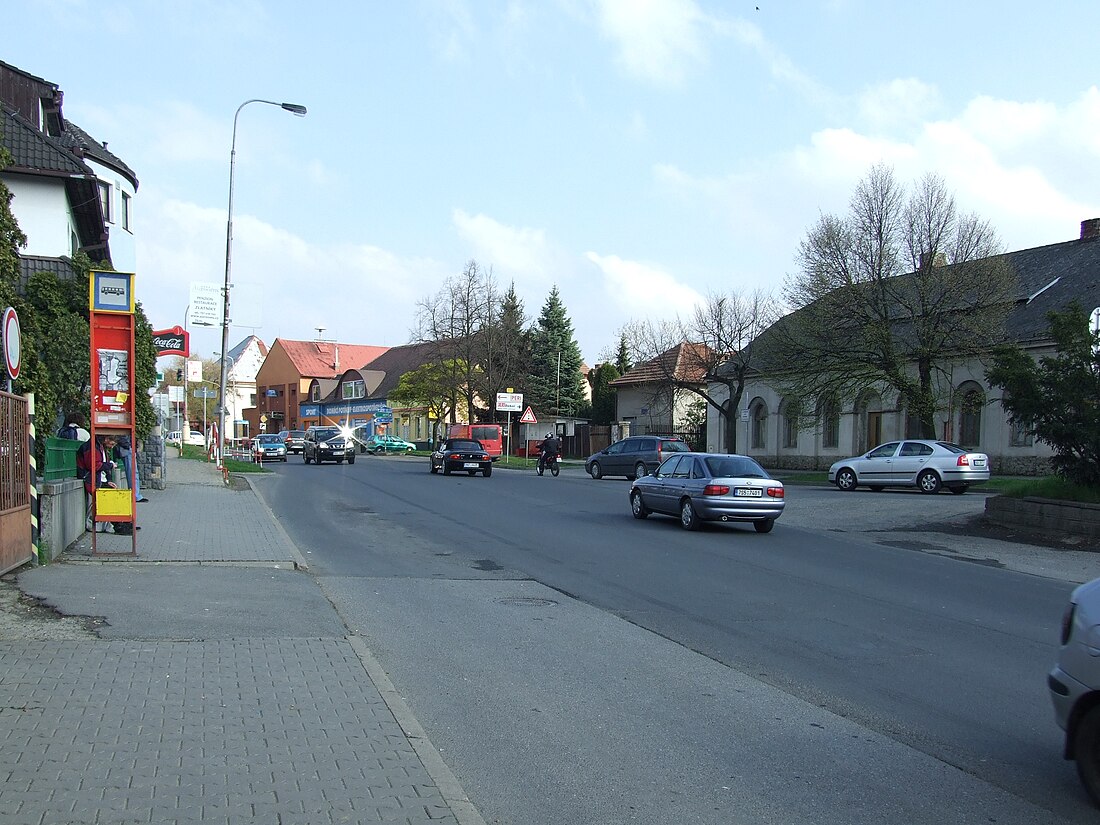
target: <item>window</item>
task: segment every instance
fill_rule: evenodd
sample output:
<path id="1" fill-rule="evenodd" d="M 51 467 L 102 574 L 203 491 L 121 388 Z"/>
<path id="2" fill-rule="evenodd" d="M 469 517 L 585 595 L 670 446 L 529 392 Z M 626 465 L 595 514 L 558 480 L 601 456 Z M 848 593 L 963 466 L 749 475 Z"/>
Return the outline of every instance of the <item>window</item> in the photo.
<path id="1" fill-rule="evenodd" d="M 121 219 L 122 227 L 128 231 L 132 231 L 131 220 L 131 195 L 125 192 L 121 192 Z"/>
<path id="2" fill-rule="evenodd" d="M 928 445 L 917 442 L 906 442 L 903 444 L 898 457 L 915 457 L 933 455 L 933 449 Z"/>
<path id="3" fill-rule="evenodd" d="M 314 385 L 310 391 L 310 400 L 317 403 L 320 399 L 319 385 Z"/>
<path id="4" fill-rule="evenodd" d="M 979 446 L 981 434 L 981 413 L 984 406 L 984 397 L 980 391 L 972 388 L 964 391 L 960 408 L 959 431 L 959 440 L 960 446 L 973 448 Z"/>
<path id="5" fill-rule="evenodd" d="M 1010 445 L 1016 447 L 1031 447 L 1034 443 L 1034 435 L 1026 426 L 1019 422 L 1014 421 L 1009 423 L 1011 428 L 1010 437 Z"/>
<path id="6" fill-rule="evenodd" d="M 752 406 L 751 419 L 752 423 L 751 436 L 751 446 L 755 449 L 764 449 L 766 440 L 768 411 L 765 404 L 761 401 L 756 401 Z"/>
<path id="7" fill-rule="evenodd" d="M 793 448 L 797 447 L 799 427 L 800 409 L 800 403 L 796 400 L 789 399 L 784 401 L 783 406 L 782 427 L 783 425 L 782 440 L 782 446 L 785 448 Z"/>
<path id="8" fill-rule="evenodd" d="M 111 184 L 102 181 L 98 181 L 99 190 L 99 194 L 102 212 L 104 221 L 108 223 L 114 222 L 111 207 Z"/>
<path id="9" fill-rule="evenodd" d="M 351 381 L 343 382 L 341 386 L 341 398 L 344 400 L 351 400 L 365 398 L 365 387 L 362 379 Z"/>
<path id="10" fill-rule="evenodd" d="M 820 414 L 822 430 L 822 448 L 837 448 L 839 444 L 840 416 L 838 403 L 835 397 L 829 397 L 822 401 L 820 407 Z"/>

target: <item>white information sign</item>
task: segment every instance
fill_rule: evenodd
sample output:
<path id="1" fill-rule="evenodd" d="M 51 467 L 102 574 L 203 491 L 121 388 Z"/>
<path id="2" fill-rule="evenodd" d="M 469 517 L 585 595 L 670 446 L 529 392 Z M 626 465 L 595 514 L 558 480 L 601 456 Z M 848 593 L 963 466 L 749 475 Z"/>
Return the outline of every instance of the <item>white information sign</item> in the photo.
<path id="1" fill-rule="evenodd" d="M 221 324 L 224 311 L 222 303 L 222 287 L 219 283 L 205 282 L 190 282 L 190 305 L 188 317 L 188 326 L 217 326 Z"/>
<path id="2" fill-rule="evenodd" d="M 187 381 L 193 383 L 202 382 L 203 378 L 202 373 L 203 364 L 201 360 L 188 360 L 187 363 L 186 377 Z"/>
<path id="3" fill-rule="evenodd" d="M 499 411 L 517 412 L 523 409 L 523 393 L 514 393 L 500 392 L 496 394 L 496 410 Z"/>

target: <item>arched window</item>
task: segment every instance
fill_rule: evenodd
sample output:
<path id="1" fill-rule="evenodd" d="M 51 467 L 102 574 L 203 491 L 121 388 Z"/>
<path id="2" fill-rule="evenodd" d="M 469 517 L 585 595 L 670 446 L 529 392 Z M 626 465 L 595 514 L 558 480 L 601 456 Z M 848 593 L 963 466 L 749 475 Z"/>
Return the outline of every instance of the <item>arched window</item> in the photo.
<path id="1" fill-rule="evenodd" d="M 783 399 L 781 406 L 782 438 L 782 448 L 796 448 L 798 443 L 798 435 L 800 427 L 801 405 L 799 399 Z"/>
<path id="2" fill-rule="evenodd" d="M 959 445 L 966 448 L 975 448 L 979 446 L 981 437 L 981 418 L 985 403 L 984 393 L 973 383 L 964 385 L 960 389 L 959 422 Z"/>
<path id="3" fill-rule="evenodd" d="M 819 415 L 821 423 L 822 448 L 837 448 L 839 444 L 840 420 L 840 406 L 837 398 L 832 394 L 821 399 L 819 406 Z"/>
<path id="4" fill-rule="evenodd" d="M 750 407 L 751 413 L 751 447 L 754 449 L 764 449 L 766 441 L 768 412 L 767 407 L 763 400 L 759 398 L 753 401 Z"/>

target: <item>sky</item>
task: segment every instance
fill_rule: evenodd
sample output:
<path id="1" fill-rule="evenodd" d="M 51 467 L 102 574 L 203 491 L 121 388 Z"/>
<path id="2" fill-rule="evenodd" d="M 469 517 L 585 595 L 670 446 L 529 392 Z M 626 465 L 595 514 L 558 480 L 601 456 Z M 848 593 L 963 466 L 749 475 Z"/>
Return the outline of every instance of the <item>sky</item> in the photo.
<path id="1" fill-rule="evenodd" d="M 822 214 L 843 214 L 855 186 L 874 163 L 885 162 L 907 183 L 930 172 L 942 176 L 963 210 L 990 219 L 1007 251 L 1076 239 L 1083 219 L 1100 217 L 1100 91 L 1095 59 L 1100 2 L 1072 0 L 1051 4 L 945 0 L 901 4 L 867 0 L 365 0 L 310 3 L 256 0 L 18 0 L 4 11 L 6 36 L 0 59 L 61 87 L 65 115 L 129 164 L 141 182 L 134 204 L 137 297 L 156 330 L 183 324 L 192 283 L 223 283 L 233 114 L 253 98 L 306 105 L 304 119 L 264 103 L 247 105 L 239 114 L 235 146 L 230 347 L 252 333 L 271 344 L 276 337 L 394 346 L 413 340 L 417 306 L 473 260 L 519 294 L 532 321 L 557 285 L 587 364 L 612 357 L 625 323 L 686 318 L 706 295 L 779 290 L 796 269 L 798 244 Z M 221 328 L 193 328 L 191 350 L 204 358 L 221 349 Z"/>

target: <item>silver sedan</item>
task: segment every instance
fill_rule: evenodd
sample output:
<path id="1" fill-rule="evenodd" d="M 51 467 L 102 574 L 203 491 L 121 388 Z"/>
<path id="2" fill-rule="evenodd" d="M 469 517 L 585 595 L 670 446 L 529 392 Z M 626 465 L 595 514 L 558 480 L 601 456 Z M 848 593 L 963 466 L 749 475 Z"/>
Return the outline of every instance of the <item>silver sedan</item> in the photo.
<path id="1" fill-rule="evenodd" d="M 774 479 L 752 458 L 740 455 L 684 452 L 675 454 L 664 461 L 653 474 L 642 476 L 633 482 L 629 495 L 632 512 L 635 518 L 643 519 L 654 512 L 678 517 L 682 528 L 696 531 L 703 521 L 752 522 L 758 533 L 770 532 L 776 519 L 782 514 L 785 504 L 783 483 Z"/>
<path id="2" fill-rule="evenodd" d="M 922 493 L 935 494 L 944 486 L 956 494 L 964 494 L 971 484 L 988 481 L 990 476 L 988 456 L 984 453 L 972 452 L 950 442 L 919 439 L 908 439 L 885 443 L 874 448 L 864 455 L 843 459 L 832 464 L 827 478 L 841 490 L 850 492 L 858 486 L 866 486 L 875 492 L 887 487 L 917 487 Z"/>

